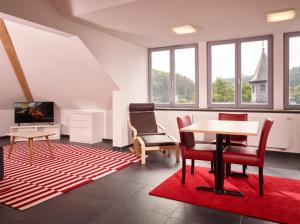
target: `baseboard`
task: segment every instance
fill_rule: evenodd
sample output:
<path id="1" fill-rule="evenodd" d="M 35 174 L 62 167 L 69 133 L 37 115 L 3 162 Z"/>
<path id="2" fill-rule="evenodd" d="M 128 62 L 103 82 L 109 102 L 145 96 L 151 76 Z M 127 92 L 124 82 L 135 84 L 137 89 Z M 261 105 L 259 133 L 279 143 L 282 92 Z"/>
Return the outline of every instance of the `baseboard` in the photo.
<path id="1" fill-rule="evenodd" d="M 7 139 L 11 138 L 8 136 L 0 136 L 0 140 Z"/>
<path id="2" fill-rule="evenodd" d="M 111 139 L 102 138 L 102 142 L 107 143 L 112 143 L 114 141 Z"/>
<path id="3" fill-rule="evenodd" d="M 124 151 L 129 149 L 129 148 L 133 146 L 133 144 L 131 144 L 121 147 L 119 147 L 113 146 L 113 149 L 116 150 L 120 150 Z"/>
<path id="4" fill-rule="evenodd" d="M 266 150 L 266 154 L 273 155 L 284 155 L 282 154 L 286 155 L 295 156 L 299 156 L 300 154 L 300 153 L 294 152 L 279 151 Z"/>

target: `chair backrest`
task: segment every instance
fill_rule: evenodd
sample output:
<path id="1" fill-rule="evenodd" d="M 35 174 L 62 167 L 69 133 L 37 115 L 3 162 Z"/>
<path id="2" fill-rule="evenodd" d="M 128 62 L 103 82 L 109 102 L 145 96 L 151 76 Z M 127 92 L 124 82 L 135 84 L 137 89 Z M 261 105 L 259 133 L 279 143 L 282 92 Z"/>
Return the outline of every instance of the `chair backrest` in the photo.
<path id="1" fill-rule="evenodd" d="M 248 119 L 248 114 L 246 113 L 232 114 L 234 113 L 219 113 L 219 120 L 223 120 L 238 121 L 247 121 Z M 231 140 L 234 141 L 247 141 L 247 136 L 235 135 L 231 135 Z"/>
<path id="2" fill-rule="evenodd" d="M 268 138 L 271 128 L 274 122 L 274 120 L 269 118 L 265 120 L 263 125 L 260 138 L 259 145 L 257 153 L 258 156 L 263 166 L 264 160 L 265 152 Z"/>
<path id="3" fill-rule="evenodd" d="M 130 121 L 133 127 L 136 128 L 138 136 L 140 134 L 158 133 L 157 126 L 154 111 L 154 103 L 132 103 L 129 105 L 130 117 Z"/>
<path id="4" fill-rule="evenodd" d="M 190 148 L 194 147 L 195 144 L 194 133 L 190 132 L 180 132 L 180 129 L 192 124 L 191 119 L 192 118 L 188 115 L 187 115 L 183 117 L 177 117 L 177 122 L 179 130 L 180 137 L 181 143 L 181 149 Z"/>

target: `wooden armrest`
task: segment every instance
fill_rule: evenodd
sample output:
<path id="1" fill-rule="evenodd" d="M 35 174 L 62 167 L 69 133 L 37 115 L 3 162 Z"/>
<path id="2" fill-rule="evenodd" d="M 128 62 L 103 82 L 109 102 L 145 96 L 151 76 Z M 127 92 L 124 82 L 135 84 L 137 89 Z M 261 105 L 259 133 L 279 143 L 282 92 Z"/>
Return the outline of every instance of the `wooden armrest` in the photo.
<path id="1" fill-rule="evenodd" d="M 177 139 L 170 135 L 168 135 L 174 142 L 179 143 L 177 140 Z"/>
<path id="2" fill-rule="evenodd" d="M 166 133 L 166 130 L 161 124 L 157 123 L 157 127 L 161 129 L 163 132 L 164 133 Z"/>
<path id="3" fill-rule="evenodd" d="M 131 130 L 133 133 L 133 137 L 134 139 L 137 138 L 137 132 L 136 128 L 133 127 L 129 119 L 128 121 L 128 126 Z"/>

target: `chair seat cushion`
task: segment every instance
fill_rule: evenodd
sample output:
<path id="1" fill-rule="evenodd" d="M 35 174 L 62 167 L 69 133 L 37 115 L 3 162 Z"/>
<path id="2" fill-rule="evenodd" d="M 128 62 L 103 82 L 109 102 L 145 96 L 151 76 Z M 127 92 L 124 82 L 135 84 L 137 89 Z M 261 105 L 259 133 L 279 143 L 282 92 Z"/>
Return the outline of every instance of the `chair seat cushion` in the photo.
<path id="1" fill-rule="evenodd" d="M 233 146 L 229 146 L 227 147 L 226 147 L 223 154 L 223 158 L 225 163 L 230 163 L 239 164 L 257 166 L 261 166 L 260 161 L 257 155 L 257 148 L 253 147 L 247 147 Z"/>
<path id="2" fill-rule="evenodd" d="M 144 136 L 140 136 L 144 142 L 146 147 L 157 146 L 167 146 L 176 145 L 176 141 L 175 143 L 168 135 L 142 135 Z"/>
<path id="3" fill-rule="evenodd" d="M 165 135 L 167 134 L 162 132 L 158 132 L 156 133 L 139 133 L 139 136 L 152 135 Z"/>
<path id="4" fill-rule="evenodd" d="M 188 159 L 202 160 L 209 161 L 213 161 L 215 157 L 215 145 L 209 144 L 194 144 L 196 145 L 192 148 L 185 149 L 184 152 L 183 158 Z"/>

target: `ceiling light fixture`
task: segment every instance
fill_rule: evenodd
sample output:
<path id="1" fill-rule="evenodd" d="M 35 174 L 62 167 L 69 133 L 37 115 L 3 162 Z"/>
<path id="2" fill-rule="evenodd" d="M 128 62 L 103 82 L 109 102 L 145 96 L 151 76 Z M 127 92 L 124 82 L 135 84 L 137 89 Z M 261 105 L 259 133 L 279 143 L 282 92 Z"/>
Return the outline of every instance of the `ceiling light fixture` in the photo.
<path id="1" fill-rule="evenodd" d="M 279 11 L 275 12 L 272 12 L 267 14 L 267 22 L 278 22 L 288 20 L 294 19 L 295 18 L 296 10 L 294 9 L 288 9 Z"/>
<path id="2" fill-rule="evenodd" d="M 180 35 L 193 33 L 197 32 L 197 30 L 194 26 L 190 25 L 185 25 L 181 26 L 173 27 L 172 30 L 173 32 Z"/>

